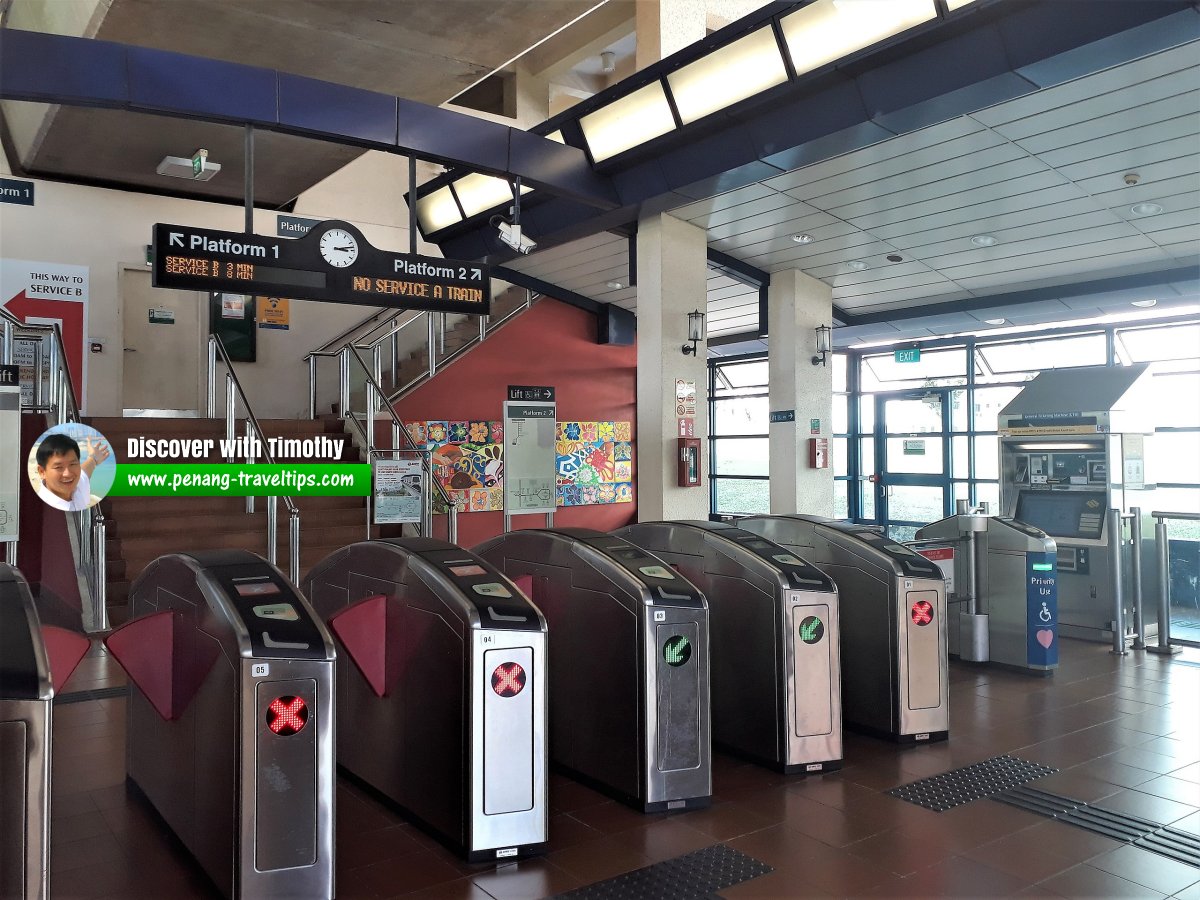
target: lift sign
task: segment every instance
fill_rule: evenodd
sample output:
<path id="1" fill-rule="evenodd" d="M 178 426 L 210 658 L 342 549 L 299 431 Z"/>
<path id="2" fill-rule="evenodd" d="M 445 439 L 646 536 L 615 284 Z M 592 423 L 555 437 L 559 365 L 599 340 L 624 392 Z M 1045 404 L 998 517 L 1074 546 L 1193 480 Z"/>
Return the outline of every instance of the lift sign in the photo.
<path id="1" fill-rule="evenodd" d="M 668 639 L 663 645 L 663 659 L 670 667 L 678 667 L 687 663 L 691 655 L 691 646 L 688 637 L 677 635 Z"/>
<path id="2" fill-rule="evenodd" d="M 302 698 L 294 696 L 285 696 L 274 699 L 269 705 L 266 717 L 267 726 L 274 733 L 281 736 L 291 736 L 301 731 L 305 726 L 308 720 L 309 714 L 307 706 Z"/>
<path id="3" fill-rule="evenodd" d="M 491 686 L 495 693 L 501 697 L 512 697 L 518 695 L 526 685 L 526 674 L 522 666 L 515 662 L 506 662 L 498 666 L 493 672 L 491 678 Z"/>
<path id="4" fill-rule="evenodd" d="M 927 601 L 923 600 L 919 600 L 912 605 L 911 612 L 911 618 L 914 623 L 919 626 L 925 626 L 931 623 L 933 618 L 933 606 Z"/>

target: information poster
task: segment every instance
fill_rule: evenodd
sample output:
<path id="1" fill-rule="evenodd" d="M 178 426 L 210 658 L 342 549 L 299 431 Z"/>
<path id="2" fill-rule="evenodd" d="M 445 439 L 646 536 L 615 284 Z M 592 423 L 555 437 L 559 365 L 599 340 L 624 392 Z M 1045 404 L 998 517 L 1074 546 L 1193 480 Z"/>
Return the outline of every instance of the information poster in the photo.
<path id="1" fill-rule="evenodd" d="M 425 482 L 421 458 L 385 459 L 376 458 L 372 463 L 373 481 L 373 524 L 389 524 L 420 523 L 423 517 Z"/>
<path id="2" fill-rule="evenodd" d="M 19 460 L 20 416 L 20 399 L 21 387 L 18 366 L 0 365 L 0 460 Z M 18 540 L 18 503 L 20 484 L 24 466 L 7 464 L 0 468 L 0 543 Z"/>
<path id="3" fill-rule="evenodd" d="M 290 325 L 290 315 L 289 300 L 285 298 L 271 297 L 259 297 L 258 305 L 259 329 L 289 330 Z"/>
<path id="4" fill-rule="evenodd" d="M 696 382 L 682 379 L 676 379 L 676 415 L 682 417 L 696 417 Z"/>
<path id="5" fill-rule="evenodd" d="M 507 514 L 554 513 L 556 506 L 556 403 L 552 400 L 541 402 L 510 400 L 504 404 L 505 473 L 504 482 L 504 506 Z M 546 388 L 549 393 L 553 398 L 553 389 Z M 510 388 L 510 397 L 515 393 Z"/>

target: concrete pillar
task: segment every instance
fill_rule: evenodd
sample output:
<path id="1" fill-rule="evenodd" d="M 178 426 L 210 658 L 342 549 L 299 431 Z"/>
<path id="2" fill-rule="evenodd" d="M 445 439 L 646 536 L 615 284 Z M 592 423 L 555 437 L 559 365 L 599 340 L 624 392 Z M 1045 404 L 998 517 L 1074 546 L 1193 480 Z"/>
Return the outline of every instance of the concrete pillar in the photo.
<path id="1" fill-rule="evenodd" d="M 688 313 L 706 308 L 707 256 L 706 231 L 691 224 L 662 214 L 640 220 L 637 238 L 637 445 L 638 514 L 640 522 L 667 519 L 707 519 L 709 511 L 708 466 L 707 367 L 705 342 L 700 342 L 696 355 L 685 355 L 681 348 L 687 341 Z M 676 384 L 679 379 L 696 384 L 695 436 L 701 439 L 702 487 L 677 487 L 678 466 Z"/>
<path id="2" fill-rule="evenodd" d="M 794 421 L 773 423 L 769 427 L 770 511 L 775 514 L 801 513 L 834 516 L 834 475 L 831 459 L 828 469 L 810 469 L 808 441 L 809 437 L 824 437 L 832 441 L 832 354 L 824 367 L 811 362 L 815 352 L 815 330 L 818 325 L 832 325 L 832 290 L 830 286 L 797 270 L 772 273 L 768 296 L 769 404 L 771 412 L 794 410 Z M 819 420 L 819 434 L 812 434 L 812 420 Z"/>
<path id="3" fill-rule="evenodd" d="M 639 71 L 651 65 L 706 36 L 707 9 L 705 0 L 637 0 L 635 22 L 637 43 L 635 57 L 636 67 Z"/>

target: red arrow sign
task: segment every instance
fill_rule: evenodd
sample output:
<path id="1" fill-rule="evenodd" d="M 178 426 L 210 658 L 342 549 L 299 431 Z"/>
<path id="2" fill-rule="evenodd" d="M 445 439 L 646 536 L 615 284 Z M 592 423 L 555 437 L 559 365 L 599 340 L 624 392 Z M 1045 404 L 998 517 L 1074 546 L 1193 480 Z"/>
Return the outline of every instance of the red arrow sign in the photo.
<path id="1" fill-rule="evenodd" d="M 3 307 L 26 323 L 30 318 L 60 320 L 67 363 L 78 402 L 83 403 L 83 381 L 84 303 L 65 300 L 50 300 L 30 298 L 23 291 L 5 303 Z"/>

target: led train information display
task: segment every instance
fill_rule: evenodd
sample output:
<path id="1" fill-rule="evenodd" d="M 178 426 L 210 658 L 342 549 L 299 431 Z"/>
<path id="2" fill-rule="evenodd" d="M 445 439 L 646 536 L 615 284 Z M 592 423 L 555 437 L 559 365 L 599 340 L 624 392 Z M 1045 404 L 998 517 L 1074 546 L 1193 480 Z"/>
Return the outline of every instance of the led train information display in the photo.
<path id="1" fill-rule="evenodd" d="M 257 294 L 331 302 L 484 315 L 490 313 L 491 275 L 489 266 L 476 263 L 392 252 L 372 247 L 356 228 L 343 221 L 324 221 L 300 238 L 283 240 L 267 236 L 159 223 L 153 229 L 153 283 L 154 287 L 242 294 Z"/>

